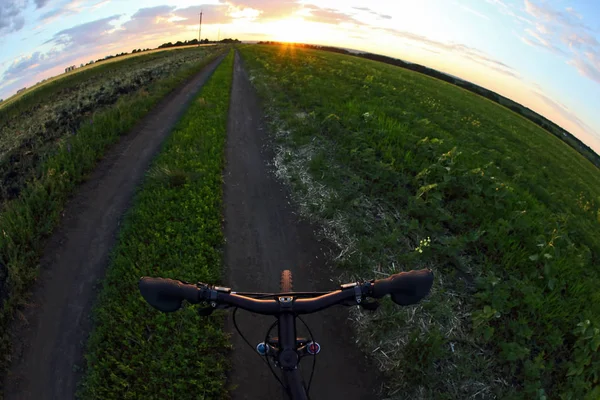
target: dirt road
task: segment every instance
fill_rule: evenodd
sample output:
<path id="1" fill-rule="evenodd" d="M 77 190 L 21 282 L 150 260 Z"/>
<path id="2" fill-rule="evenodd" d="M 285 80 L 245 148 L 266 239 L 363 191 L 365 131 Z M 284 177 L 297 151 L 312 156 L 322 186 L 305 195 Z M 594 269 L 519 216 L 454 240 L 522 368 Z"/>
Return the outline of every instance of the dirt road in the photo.
<path id="1" fill-rule="evenodd" d="M 298 217 L 286 194 L 286 188 L 270 173 L 268 165 L 272 158 L 265 129 L 261 121 L 260 103 L 249 81 L 238 54 L 236 54 L 233 85 L 228 126 L 227 161 L 224 177 L 224 201 L 226 245 L 225 252 L 226 275 L 230 286 L 239 291 L 279 291 L 280 272 L 285 269 L 292 270 L 294 290 L 326 290 L 336 288 L 330 279 L 332 275 L 324 257 L 326 243 L 317 241 L 310 225 Z M 310 394 L 312 399 L 375 399 L 380 385 L 376 371 L 352 342 L 351 329 L 347 322 L 347 310 L 341 306 L 305 318 L 323 349 L 317 360 L 315 376 Z M 281 399 L 282 391 L 268 369 L 238 335 L 233 334 L 233 368 L 230 378 L 232 386 L 236 387 L 231 394 L 234 399 Z M 237 322 L 253 344 L 263 341 L 266 330 L 274 318 L 254 315 L 241 311 Z M 304 371 L 311 365 L 305 362 L 303 366 Z"/>
<path id="2" fill-rule="evenodd" d="M 109 152 L 67 205 L 60 226 L 49 240 L 41 264 L 41 272 L 28 309 L 24 310 L 24 320 L 20 322 L 13 333 L 14 340 L 13 363 L 4 383 L 4 399 L 73 399 L 83 364 L 83 350 L 91 325 L 89 316 L 96 292 L 95 287 L 104 274 L 112 247 L 115 243 L 121 217 L 128 208 L 136 188 L 141 181 L 151 160 L 160 148 L 161 144 L 186 109 L 189 102 L 223 59 L 222 55 L 180 88 L 166 98 Z"/>

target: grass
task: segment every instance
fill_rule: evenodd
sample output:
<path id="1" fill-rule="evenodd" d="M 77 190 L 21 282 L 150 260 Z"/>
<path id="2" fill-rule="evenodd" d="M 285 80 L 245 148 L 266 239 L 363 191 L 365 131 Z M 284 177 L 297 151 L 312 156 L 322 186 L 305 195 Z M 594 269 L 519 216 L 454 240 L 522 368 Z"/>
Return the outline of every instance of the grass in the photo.
<path id="1" fill-rule="evenodd" d="M 86 399 L 136 399 L 143 398 L 212 399 L 225 397 L 225 377 L 229 344 L 222 328 L 223 316 L 200 317 L 194 308 L 188 306 L 174 314 L 164 314 L 150 307 L 139 294 L 137 283 L 140 276 L 159 276 L 195 282 L 199 281 L 216 283 L 221 280 L 221 256 L 223 240 L 221 229 L 222 179 L 228 110 L 233 68 L 233 50 L 218 68 L 196 98 L 169 138 L 154 162 L 125 219 L 115 251 L 94 312 L 95 328 L 89 341 L 87 356 L 87 372 L 79 397 Z"/>
<path id="2" fill-rule="evenodd" d="M 428 300 L 410 308 L 399 308 L 386 301 L 378 314 L 355 312 L 358 339 L 388 376 L 388 392 L 391 397 L 418 399 L 512 398 L 517 399 L 600 399 L 600 291 L 600 171 L 565 143 L 524 118 L 484 98 L 435 79 L 389 65 L 336 54 L 283 46 L 248 45 L 240 48 L 252 80 L 262 97 L 277 149 L 274 163 L 278 176 L 290 185 L 303 215 L 321 224 L 322 234 L 340 247 L 335 255 L 341 274 L 372 278 L 404 270 L 431 267 L 436 273 L 435 285 Z"/>
<path id="3" fill-rule="evenodd" d="M 179 51 L 165 51 L 129 58 L 116 58 L 120 61 L 104 64 L 69 75 L 41 87 L 0 110 L 0 180 L 2 184 L 0 188 L 0 208 L 4 202 L 17 197 L 24 186 L 34 178 L 38 178 L 42 173 L 39 167 L 47 157 L 52 155 L 63 141 L 77 132 L 82 125 L 94 122 L 95 114 L 113 106 L 123 95 L 151 90 L 153 83 L 172 76 L 177 75 L 204 60 L 217 52 L 217 48 L 196 48 Z"/>
<path id="4" fill-rule="evenodd" d="M 120 96 L 116 104 L 94 114 L 92 123 L 81 124 L 75 135 L 71 135 L 60 142 L 54 151 L 47 155 L 39 167 L 40 174 L 23 187 L 18 198 L 5 203 L 0 213 L 0 299 L 2 303 L 0 310 L 0 355 L 0 372 L 4 372 L 7 367 L 10 350 L 10 340 L 8 329 L 16 309 L 27 301 L 27 293 L 38 272 L 39 257 L 43 249 L 44 240 L 52 231 L 59 221 L 61 212 L 69 196 L 79 183 L 83 181 L 108 148 L 126 133 L 166 95 L 200 70 L 211 61 L 211 57 L 207 57 L 190 64 L 184 64 L 182 68 L 168 78 L 159 80 L 153 83 L 144 90 Z"/>

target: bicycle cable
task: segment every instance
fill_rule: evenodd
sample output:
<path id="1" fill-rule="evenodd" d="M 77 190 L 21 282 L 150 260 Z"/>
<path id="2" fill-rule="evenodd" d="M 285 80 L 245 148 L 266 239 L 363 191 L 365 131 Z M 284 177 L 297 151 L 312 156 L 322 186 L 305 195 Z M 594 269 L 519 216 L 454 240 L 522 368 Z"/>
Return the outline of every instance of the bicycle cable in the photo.
<path id="1" fill-rule="evenodd" d="M 233 323 L 236 330 L 240 336 L 243 340 L 261 360 L 263 362 L 268 366 L 274 376 L 282 387 L 286 388 L 283 383 L 279 377 L 275 374 L 265 352 L 265 359 L 261 356 L 243 334 L 240 329 L 237 323 L 236 317 L 236 313 L 239 307 L 235 307 L 232 314 Z M 270 332 L 277 323 L 276 320 L 269 329 L 267 333 L 267 337 Z M 266 339 L 264 343 L 267 343 Z"/>
<path id="2" fill-rule="evenodd" d="M 268 348 L 267 346 L 267 352 L 265 352 L 265 357 L 264 355 L 267 365 L 268 365 L 270 370 L 273 375 L 277 380 L 285 391 L 287 391 L 287 389 L 285 385 L 277 375 L 273 369 L 271 363 L 268 359 Z M 268 341 L 270 334 L 274 327 L 278 325 L 278 319 L 271 324 L 271 325 L 267 331 L 264 342 L 269 347 Z"/>
<path id="3" fill-rule="evenodd" d="M 257 353 L 255 349 L 242 333 L 237 324 L 236 317 L 236 313 L 239 307 L 235 307 L 232 314 L 233 323 L 236 330 L 240 336 L 249 347 L 253 349 L 253 352 L 257 354 L 261 360 L 261 361 L 265 362 L 260 354 Z"/>
<path id="4" fill-rule="evenodd" d="M 313 378 L 316 365 L 316 362 L 317 354 L 313 354 L 313 363 L 308 385 L 306 390 L 307 396 L 307 398 L 310 398 L 309 393 Z M 296 317 L 301 321 L 308 331 L 309 334 L 312 342 L 316 343 L 316 342 L 311 330 L 306 322 L 299 316 Z"/>

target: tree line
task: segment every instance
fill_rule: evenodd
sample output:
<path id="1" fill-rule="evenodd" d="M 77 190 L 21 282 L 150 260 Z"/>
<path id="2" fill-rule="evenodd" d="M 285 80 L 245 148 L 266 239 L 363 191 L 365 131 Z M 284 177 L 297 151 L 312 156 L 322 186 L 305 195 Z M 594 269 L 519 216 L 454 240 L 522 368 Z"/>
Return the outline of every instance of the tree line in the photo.
<path id="1" fill-rule="evenodd" d="M 167 48 L 183 46 L 203 44 L 218 43 L 230 44 L 233 43 L 242 43 L 237 39 L 227 38 L 217 41 L 209 41 L 209 39 L 203 39 L 199 41 L 196 39 L 182 41 L 178 41 L 174 43 L 170 42 L 164 43 L 157 48 Z"/>

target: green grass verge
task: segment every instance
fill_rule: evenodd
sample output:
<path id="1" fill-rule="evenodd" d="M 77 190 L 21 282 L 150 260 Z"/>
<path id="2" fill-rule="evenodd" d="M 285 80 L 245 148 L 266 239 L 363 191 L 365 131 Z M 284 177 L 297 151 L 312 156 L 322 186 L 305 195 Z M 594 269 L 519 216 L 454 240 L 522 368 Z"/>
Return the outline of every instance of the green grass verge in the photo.
<path id="1" fill-rule="evenodd" d="M 156 82 L 144 91 L 122 96 L 115 105 L 94 115 L 93 124 L 84 124 L 74 135 L 63 141 L 53 155 L 49 156 L 40 168 L 43 172 L 40 178 L 33 181 L 25 187 L 18 198 L 6 203 L 0 215 L 0 329 L 0 374 L 6 370 L 10 353 L 10 341 L 8 328 L 17 307 L 27 301 L 27 293 L 38 272 L 39 257 L 43 248 L 44 240 L 52 231 L 59 221 L 61 212 L 69 196 L 78 184 L 83 181 L 108 148 L 118 140 L 120 136 L 126 133 L 165 96 L 209 63 L 215 57 L 210 57 L 166 79 Z"/>
<path id="2" fill-rule="evenodd" d="M 276 159 L 277 173 L 290 184 L 303 214 L 321 223 L 328 238 L 339 245 L 338 263 L 349 273 L 367 278 L 404 270 L 432 267 L 437 275 L 430 299 L 415 307 L 399 308 L 386 301 L 378 314 L 354 313 L 359 339 L 389 376 L 389 391 L 400 398 L 455 399 L 475 398 L 572 399 L 600 399 L 600 291 L 600 174 L 597 168 L 562 141 L 531 122 L 486 99 L 436 79 L 388 65 L 337 54 L 288 47 L 242 46 L 241 51 L 253 81 L 263 98 L 277 145 Z"/>
<path id="3" fill-rule="evenodd" d="M 212 399 L 225 397 L 225 374 L 227 367 L 228 339 L 222 330 L 223 316 L 200 317 L 192 306 L 171 314 L 164 314 L 150 307 L 140 295 L 137 286 L 140 276 L 161 276 L 194 282 L 199 281 L 216 283 L 221 281 L 222 264 L 221 257 L 223 238 L 221 229 L 222 213 L 222 175 L 228 111 L 233 69 L 233 51 L 231 51 L 198 95 L 163 147 L 153 164 L 125 219 L 116 249 L 94 312 L 95 328 L 90 338 L 87 355 L 87 373 L 79 396 L 84 399 L 138 399 L 143 398 Z"/>

